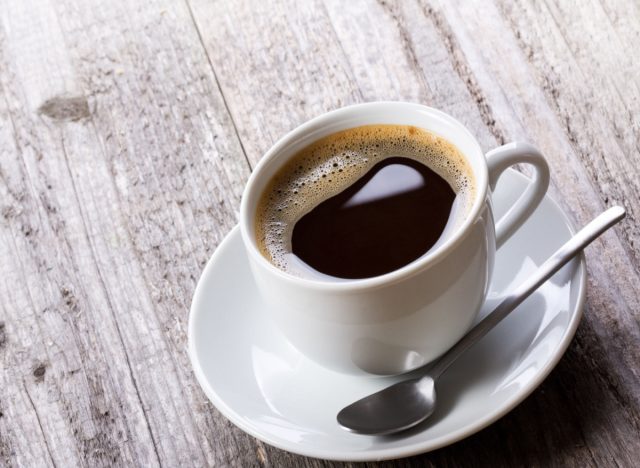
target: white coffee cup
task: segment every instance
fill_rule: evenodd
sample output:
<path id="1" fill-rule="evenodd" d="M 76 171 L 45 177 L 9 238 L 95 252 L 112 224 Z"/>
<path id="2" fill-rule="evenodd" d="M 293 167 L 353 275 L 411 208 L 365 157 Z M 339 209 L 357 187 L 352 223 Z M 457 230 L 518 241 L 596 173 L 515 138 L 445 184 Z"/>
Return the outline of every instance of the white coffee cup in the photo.
<path id="1" fill-rule="evenodd" d="M 529 144 L 516 142 L 502 146 L 484 155 L 476 139 L 461 123 L 443 112 L 421 105 L 398 102 L 376 102 L 346 107 L 317 117 L 288 133 L 270 149 L 255 168 L 246 186 L 241 204 L 240 227 L 255 281 L 267 305 L 265 312 L 270 314 L 286 337 L 301 353 L 324 366 L 347 373 L 397 374 L 417 368 L 437 358 L 461 338 L 470 327 L 485 300 L 494 265 L 495 250 L 522 225 L 544 197 L 549 181 L 549 170 L 543 155 Z M 273 175 L 297 152 L 318 139 L 345 129 L 372 124 L 412 125 L 439 135 L 455 145 L 467 159 L 474 175 L 476 188 L 473 203 L 465 220 L 442 244 L 425 255 L 395 271 L 376 277 L 335 282 L 294 276 L 276 267 L 259 252 L 254 225 L 259 198 Z M 532 183 L 501 220 L 495 223 L 492 212 L 491 192 L 503 171 L 518 162 L 532 164 L 535 174 Z"/>

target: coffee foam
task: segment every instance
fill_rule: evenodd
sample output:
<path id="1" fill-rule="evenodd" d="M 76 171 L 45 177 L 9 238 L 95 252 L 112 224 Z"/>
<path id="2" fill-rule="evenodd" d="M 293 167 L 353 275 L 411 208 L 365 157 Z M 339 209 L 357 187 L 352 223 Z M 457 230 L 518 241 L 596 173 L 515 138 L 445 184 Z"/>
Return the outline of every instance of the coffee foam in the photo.
<path id="1" fill-rule="evenodd" d="M 261 252 L 272 264 L 285 271 L 300 275 L 300 268 L 292 263 L 291 244 L 292 233 L 296 222 L 320 203 L 346 189 L 364 175 L 377 163 L 389 157 L 400 156 L 416 160 L 426 165 L 448 182 L 456 194 L 456 208 L 452 212 L 456 219 L 450 219 L 445 232 L 450 232 L 464 220 L 476 195 L 473 173 L 469 164 L 458 148 L 446 140 L 426 130 L 411 126 L 389 125 L 369 125 L 350 129 L 329 135 L 304 148 L 291 158 L 276 174 L 268 184 L 259 201 L 255 220 L 257 244 Z"/>

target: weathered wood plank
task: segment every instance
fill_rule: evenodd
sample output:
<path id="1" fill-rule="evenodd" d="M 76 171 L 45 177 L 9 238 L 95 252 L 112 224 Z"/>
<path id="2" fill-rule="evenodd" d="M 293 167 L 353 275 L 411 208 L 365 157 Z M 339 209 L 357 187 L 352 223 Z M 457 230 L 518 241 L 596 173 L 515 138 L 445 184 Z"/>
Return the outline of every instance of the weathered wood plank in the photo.
<path id="1" fill-rule="evenodd" d="M 190 3 L 200 33 L 249 159 L 253 165 L 275 141 L 291 129 L 310 118 L 332 109 L 360 101 L 361 95 L 353 80 L 352 74 L 321 2 L 213 2 L 198 0 Z"/>
<path id="2" fill-rule="evenodd" d="M 200 270 L 219 241 L 235 222 L 235 213 L 248 168 L 231 121 L 185 4 L 159 2 L 141 4 L 65 2 L 13 2 L 2 10 L 1 47 L 2 185 L 2 287 L 4 331 L 2 405 L 2 454 L 5 461 L 23 466 L 51 465 L 66 466 L 229 464 L 238 452 L 255 452 L 253 440 L 238 431 L 229 431 L 230 424 L 213 412 L 193 379 L 186 353 L 186 325 L 189 302 Z"/>

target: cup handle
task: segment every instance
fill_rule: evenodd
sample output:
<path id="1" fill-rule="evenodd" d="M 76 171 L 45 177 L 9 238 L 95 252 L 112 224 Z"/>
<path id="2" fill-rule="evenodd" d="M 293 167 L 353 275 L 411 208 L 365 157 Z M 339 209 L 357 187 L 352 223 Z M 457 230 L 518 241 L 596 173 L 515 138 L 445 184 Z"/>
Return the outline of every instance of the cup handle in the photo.
<path id="1" fill-rule="evenodd" d="M 513 164 L 524 163 L 532 165 L 535 171 L 533 181 L 519 198 L 501 219 L 496 222 L 496 248 L 500 248 L 534 211 L 542 200 L 547 190 L 550 178 L 548 165 L 542 153 L 536 147 L 524 142 L 512 142 L 494 149 L 486 154 L 489 177 L 489 185 L 492 192 L 494 191 L 498 180 L 504 171 Z"/>

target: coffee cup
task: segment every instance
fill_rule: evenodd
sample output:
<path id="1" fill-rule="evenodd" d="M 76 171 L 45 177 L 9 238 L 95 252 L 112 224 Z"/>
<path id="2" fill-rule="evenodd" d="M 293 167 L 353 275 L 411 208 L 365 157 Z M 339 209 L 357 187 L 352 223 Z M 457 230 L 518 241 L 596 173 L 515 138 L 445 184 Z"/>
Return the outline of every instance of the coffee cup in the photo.
<path id="1" fill-rule="evenodd" d="M 329 112 L 301 125 L 280 139 L 264 156 L 251 174 L 242 198 L 240 214 L 240 228 L 254 280 L 264 300 L 265 310 L 289 342 L 305 356 L 328 368 L 345 373 L 391 375 L 409 371 L 433 361 L 459 340 L 472 325 L 486 297 L 494 265 L 495 252 L 529 217 L 544 197 L 549 183 L 549 170 L 543 155 L 530 144 L 519 142 L 509 143 L 484 154 L 474 136 L 456 119 L 438 110 L 417 104 L 398 102 L 375 102 L 350 106 Z M 369 277 L 335 279 L 324 275 L 306 276 L 284 269 L 265 254 L 258 235 L 259 211 L 263 195 L 278 174 L 303 150 L 314 143 L 339 132 L 376 125 L 405 127 L 427 132 L 436 140 L 449 143 L 462 158 L 472 186 L 467 207 L 461 219 L 423 255 L 388 272 Z M 532 182 L 501 219 L 494 223 L 491 198 L 499 177 L 510 166 L 521 163 L 530 164 L 534 170 Z"/>

